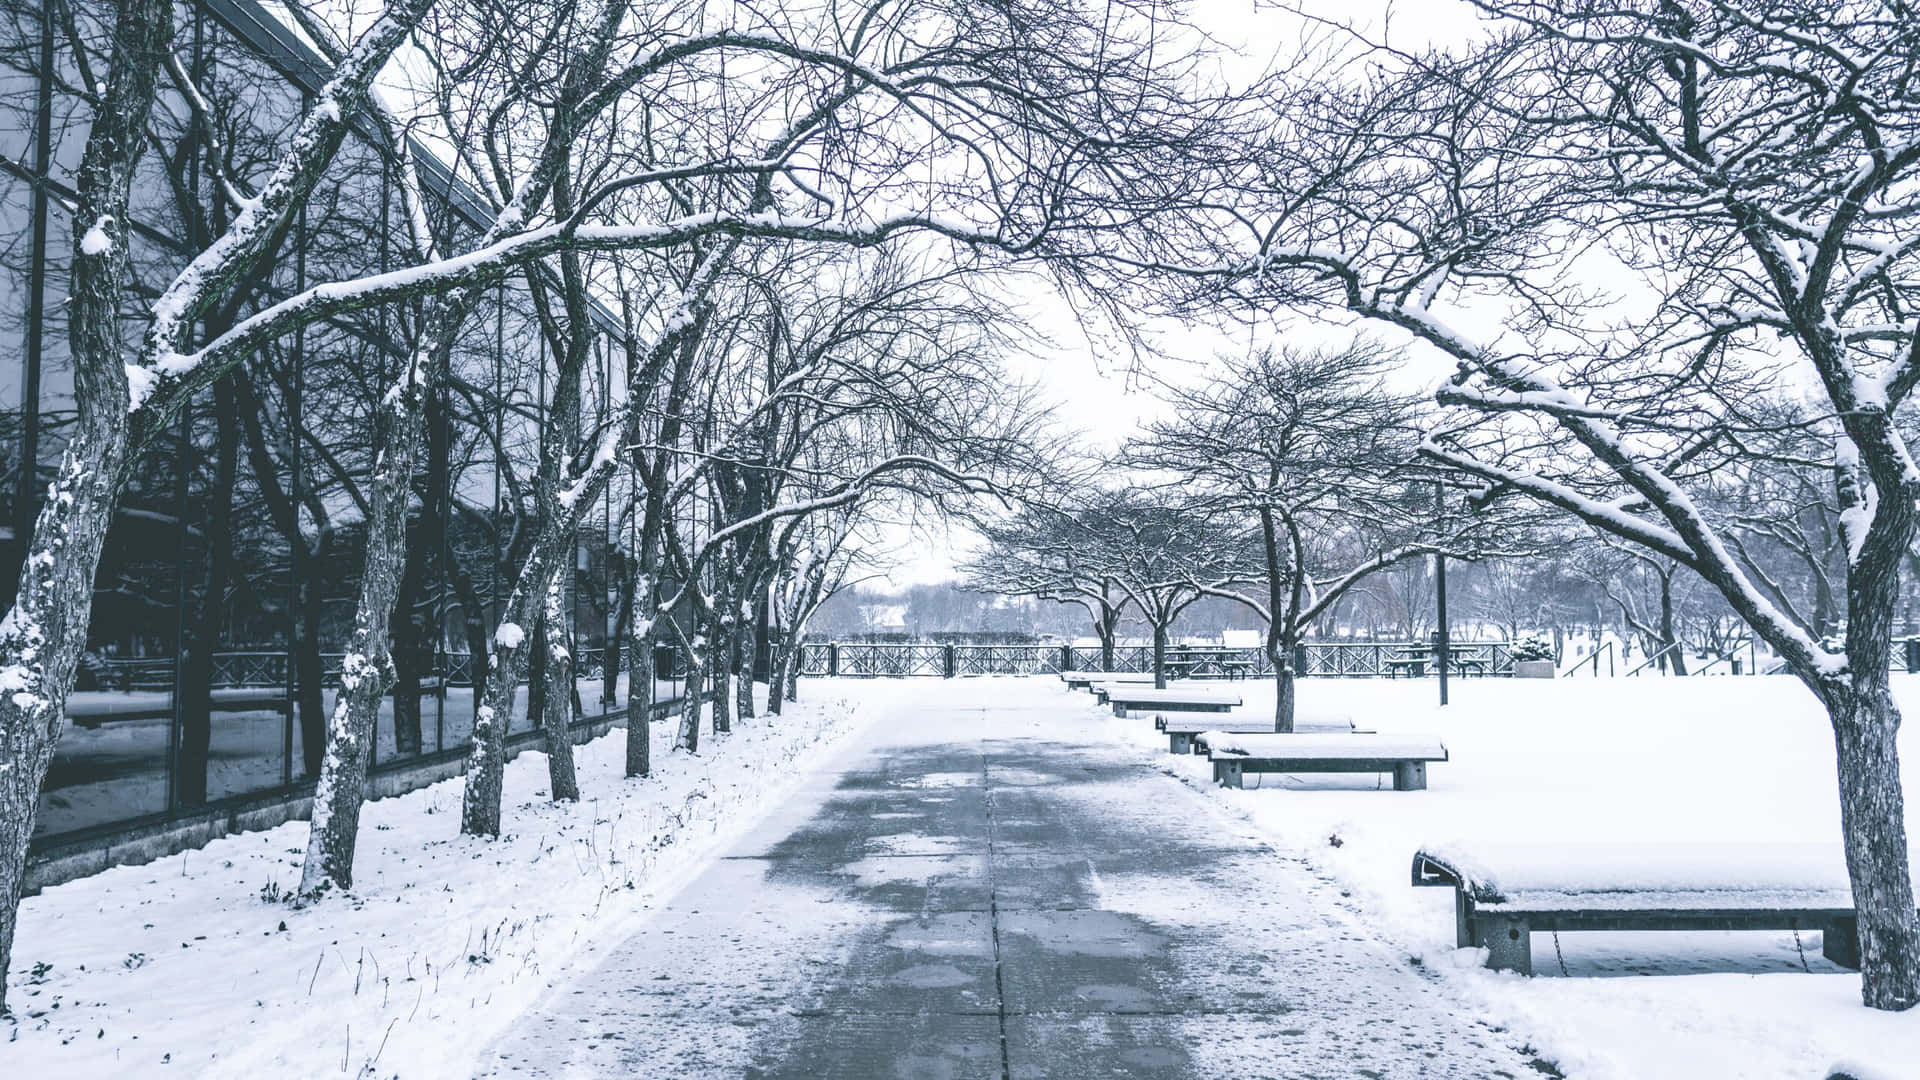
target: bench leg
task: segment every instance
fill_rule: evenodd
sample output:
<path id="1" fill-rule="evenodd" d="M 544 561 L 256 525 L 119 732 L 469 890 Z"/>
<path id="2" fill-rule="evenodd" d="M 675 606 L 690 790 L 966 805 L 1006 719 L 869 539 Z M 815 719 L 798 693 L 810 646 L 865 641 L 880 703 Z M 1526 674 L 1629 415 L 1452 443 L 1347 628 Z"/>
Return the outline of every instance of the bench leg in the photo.
<path id="1" fill-rule="evenodd" d="M 1487 968 L 1498 971 L 1513 971 L 1530 976 L 1534 973 L 1531 960 L 1530 925 L 1522 919 L 1486 915 L 1481 913 L 1473 921 L 1472 931 L 1476 946 L 1488 949 Z"/>
<path id="2" fill-rule="evenodd" d="M 1115 717 L 1124 718 L 1128 716 L 1125 705 L 1116 702 L 1112 704 L 1112 712 Z"/>
<path id="3" fill-rule="evenodd" d="M 1394 774 L 1394 786 L 1396 791 L 1426 790 L 1426 763 L 1421 761 L 1396 763 Z"/>
<path id="4" fill-rule="evenodd" d="M 1169 752 L 1176 754 L 1191 754 L 1193 750 L 1193 735 L 1184 733 L 1170 733 L 1169 738 Z"/>
<path id="5" fill-rule="evenodd" d="M 1840 919 L 1823 930 L 1822 955 L 1836 965 L 1858 971 L 1861 962 L 1858 938 L 1857 918 Z"/>
<path id="6" fill-rule="evenodd" d="M 1213 764 L 1215 781 L 1219 785 L 1230 788 L 1243 788 L 1243 771 L 1240 761 L 1215 760 Z"/>

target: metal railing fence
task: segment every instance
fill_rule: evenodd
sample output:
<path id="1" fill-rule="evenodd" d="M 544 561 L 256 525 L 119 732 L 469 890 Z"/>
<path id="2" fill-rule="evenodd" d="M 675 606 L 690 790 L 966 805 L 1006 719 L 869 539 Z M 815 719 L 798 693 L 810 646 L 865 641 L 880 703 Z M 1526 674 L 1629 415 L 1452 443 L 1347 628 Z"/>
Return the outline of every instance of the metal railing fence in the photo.
<path id="1" fill-rule="evenodd" d="M 916 643 L 809 642 L 802 647 L 800 673 L 810 676 L 878 677 L 947 677 L 1051 674 L 1067 670 L 1109 670 L 1122 673 L 1144 673 L 1153 671 L 1153 648 L 1145 645 L 1115 646 L 1108 668 L 1101 648 L 1082 646 Z M 1295 668 L 1305 677 L 1419 677 L 1436 670 L 1432 643 L 1395 640 L 1391 642 L 1310 642 L 1298 647 Z M 1165 651 L 1169 674 L 1178 678 L 1239 678 L 1271 675 L 1274 667 L 1265 649 L 1175 645 Z M 1466 642 L 1449 645 L 1450 670 L 1462 676 L 1510 676 L 1513 672 L 1512 649 L 1507 643 Z"/>

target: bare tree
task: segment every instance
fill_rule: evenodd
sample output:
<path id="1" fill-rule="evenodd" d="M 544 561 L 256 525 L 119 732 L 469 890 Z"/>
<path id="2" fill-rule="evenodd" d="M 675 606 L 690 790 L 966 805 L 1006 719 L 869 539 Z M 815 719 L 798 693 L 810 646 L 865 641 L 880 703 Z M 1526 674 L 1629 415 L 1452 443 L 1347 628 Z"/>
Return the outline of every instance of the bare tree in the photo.
<path id="1" fill-rule="evenodd" d="M 1101 671 L 1113 671 L 1116 638 L 1124 613 L 1132 601 L 1112 571 L 1098 533 L 1085 527 L 1071 515 L 1045 505 L 1032 505 L 1002 521 L 983 523 L 979 529 L 987 545 L 969 558 L 960 570 L 969 588 L 1004 596 L 1030 596 L 1078 606 L 1085 611 L 1101 649 Z"/>
<path id="2" fill-rule="evenodd" d="M 1845 588 L 1847 554 L 1829 455 L 1814 430 L 1820 423 L 1794 402 L 1761 402 L 1754 404 L 1755 414 L 1770 415 L 1769 430 L 1750 442 L 1750 462 L 1737 463 L 1701 496 L 1701 503 L 1726 535 L 1729 547 L 1754 584 L 1776 604 L 1782 614 L 1822 643 L 1837 631 Z"/>
<path id="3" fill-rule="evenodd" d="M 1076 525 L 1088 535 L 1086 551 L 1100 580 L 1111 580 L 1146 621 L 1152 633 L 1153 665 L 1156 687 L 1165 688 L 1167 676 L 1167 652 L 1171 627 L 1185 610 L 1208 595 L 1224 594 L 1231 586 L 1256 580 L 1257 562 L 1249 547 L 1247 534 L 1209 513 L 1203 503 L 1174 502 L 1157 493 L 1146 491 L 1098 492 L 1072 514 Z"/>
<path id="4" fill-rule="evenodd" d="M 62 727 L 75 664 L 85 644 L 95 569 L 126 471 L 138 448 L 186 400 L 185 388 L 206 385 L 217 369 L 186 380 L 180 356 L 193 321 L 249 273 L 308 192 L 345 135 L 344 120 L 364 97 L 368 85 L 425 10 L 427 1 L 392 4 L 357 40 L 295 130 L 267 179 L 250 194 L 222 176 L 221 195 L 236 209 L 227 230 L 197 254 L 145 309 L 149 321 L 130 365 L 124 343 L 135 338 L 122 323 L 132 227 L 129 192 L 174 31 L 171 0 L 121 0 L 115 7 L 105 85 L 89 132 L 77 183 L 69 309 L 69 345 L 79 420 L 35 525 L 14 606 L 0 623 L 0 653 L 7 693 L 0 695 L 0 727 L 10 768 L 0 772 L 0 969 L 8 964 L 38 791 Z"/>
<path id="5" fill-rule="evenodd" d="M 850 583 L 850 570 L 858 555 L 847 547 L 853 516 L 844 513 L 796 518 L 783 531 L 779 547 L 782 554 L 781 572 L 775 577 L 772 602 L 779 633 L 773 666 L 775 677 L 769 692 L 769 711 L 778 715 L 784 701 L 797 700 L 799 676 L 810 622 L 823 604 Z"/>
<path id="6" fill-rule="evenodd" d="M 1459 364 L 1439 400 L 1464 412 L 1459 428 L 1435 433 L 1424 454 L 1495 489 L 1517 491 L 1686 568 L 1711 585 L 1829 711 L 1836 740 L 1845 848 L 1858 918 L 1865 1004 L 1899 1010 L 1920 1002 L 1920 947 L 1895 739 L 1900 715 L 1888 688 L 1889 644 L 1903 559 L 1913 545 L 1919 484 L 1897 416 L 1920 377 L 1920 339 L 1911 320 L 1920 254 L 1914 231 L 1920 102 L 1911 70 L 1920 28 L 1901 0 L 1796 5 L 1760 12 L 1734 0 L 1594 6 L 1577 0 L 1476 0 L 1499 32 L 1464 60 L 1372 50 L 1348 81 L 1319 80 L 1276 96 L 1277 133 L 1257 152 L 1261 209 L 1248 214 L 1228 298 L 1332 307 L 1402 328 Z M 1786 614 L 1750 574 L 1696 496 L 1724 463 L 1763 461 L 1749 447 L 1773 422 L 1745 408 L 1791 369 L 1813 375 L 1847 560 L 1845 647 L 1832 651 Z M 1493 330 L 1468 331 L 1441 306 L 1508 313 Z M 1581 286 L 1592 272 L 1621 283 L 1614 296 Z M 1784 359 L 1759 346 L 1762 334 L 1787 345 Z"/>
<path id="7" fill-rule="evenodd" d="M 1639 636 L 1649 663 L 1655 664 L 1659 671 L 1686 677 L 1688 665 L 1677 610 L 1675 586 L 1676 575 L 1686 572 L 1677 561 L 1615 543 L 1602 543 L 1597 550 L 1590 551 L 1579 565 L 1581 573 L 1593 582 L 1619 613 L 1624 630 Z"/>
<path id="8" fill-rule="evenodd" d="M 1477 565 L 1478 572 L 1465 581 L 1472 613 L 1485 622 L 1495 625 L 1506 640 L 1517 641 L 1525 631 L 1553 627 L 1557 658 L 1560 652 L 1562 620 L 1570 609 L 1559 578 L 1565 559 L 1559 553 L 1541 552 L 1527 559 L 1489 559 Z M 1557 537 L 1561 543 L 1572 542 L 1570 537 Z"/>
<path id="9" fill-rule="evenodd" d="M 408 600 L 409 540 L 420 476 L 446 460 L 431 416 L 447 395 L 462 334 L 485 291 L 538 265 L 562 280 L 573 252 L 664 252 L 673 269 L 649 277 L 657 301 L 635 320 L 641 364 L 693 337 L 713 283 L 748 239 L 873 247 L 914 231 L 947 238 L 961 251 L 1070 252 L 1172 189 L 1159 155 L 1204 118 L 1177 90 L 1181 59 L 1169 60 L 1157 6 L 921 3 L 901 18 L 855 4 L 737 12 L 735 23 L 707 30 L 702 9 L 637 10 L 626 4 L 437 9 L 431 0 L 401 0 L 362 25 L 329 26 L 306 4 L 283 8 L 335 70 L 254 170 L 211 175 L 214 233 L 192 238 L 183 265 L 168 266 L 150 295 L 127 289 L 133 221 L 128 194 L 163 73 L 196 115 L 214 115 L 203 89 L 171 55 L 173 6 L 151 0 L 119 0 L 104 13 L 112 51 L 86 89 L 100 87 L 77 185 L 70 336 L 79 418 L 35 527 L 14 607 L 0 626 L 0 722 L 10 766 L 0 787 L 0 966 L 7 958 L 34 810 L 85 638 L 93 577 L 130 461 L 187 401 L 302 329 L 380 307 L 404 312 L 410 355 L 374 385 L 369 470 L 358 484 L 368 538 L 355 621 L 323 755 L 302 892 L 349 885 L 368 740 L 381 698 L 410 660 L 393 649 L 396 605 Z M 337 160 L 350 128 L 379 145 L 401 194 L 400 268 L 349 267 L 230 321 L 208 316 L 272 262 L 272 251 Z M 648 425 L 648 396 L 633 392 L 572 455 L 562 439 L 536 497 L 559 507 L 525 537 L 507 626 L 518 628 L 545 607 L 570 530 Z M 527 638 L 496 631 L 477 723 L 468 828 L 486 834 L 498 829 L 486 795 Z M 446 231 L 420 179 L 418 127 L 455 176 L 475 182 L 494 220 L 471 237 Z M 405 87 L 406 110 L 368 91 L 383 71 Z M 764 77 L 750 83 L 727 77 L 727 57 L 757 65 Z M 416 60 L 397 72 L 388 60 L 410 38 Z M 954 167 L 950 183 L 925 171 L 935 158 Z M 846 485 L 827 485 L 825 500 L 856 498 Z M 449 512 L 436 498 L 420 508 L 430 518 Z M 946 35 L 929 43 L 916 35 L 933 25 Z M 709 558 L 695 554 L 680 569 L 704 569 Z"/>
<path id="10" fill-rule="evenodd" d="M 1375 343 L 1359 340 L 1343 348 L 1322 350 L 1266 349 L 1218 361 L 1201 387 L 1166 389 L 1176 419 L 1154 423 L 1127 451 L 1127 461 L 1161 476 L 1206 512 L 1250 516 L 1258 523 L 1256 545 L 1264 590 L 1255 596 L 1228 584 L 1190 579 L 1196 592 L 1231 599 L 1254 611 L 1267 625 L 1266 647 L 1276 678 L 1275 730 L 1292 732 L 1295 718 L 1295 660 L 1308 628 L 1354 587 L 1382 568 L 1426 554 L 1477 555 L 1473 521 L 1443 518 L 1437 511 L 1433 480 L 1415 467 L 1420 399 L 1388 388 L 1385 377 L 1403 358 Z"/>

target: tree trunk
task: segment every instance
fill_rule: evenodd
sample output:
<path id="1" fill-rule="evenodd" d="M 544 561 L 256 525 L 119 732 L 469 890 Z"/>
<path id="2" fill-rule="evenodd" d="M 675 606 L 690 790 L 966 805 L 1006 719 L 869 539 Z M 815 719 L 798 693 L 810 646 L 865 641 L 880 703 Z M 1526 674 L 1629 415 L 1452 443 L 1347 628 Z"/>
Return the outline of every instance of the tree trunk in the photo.
<path id="1" fill-rule="evenodd" d="M 770 646 L 770 669 L 766 702 L 766 710 L 769 716 L 777 717 L 783 715 L 793 650 L 789 641 Z"/>
<path id="2" fill-rule="evenodd" d="M 632 777 L 650 775 L 650 757 L 651 745 L 650 726 L 656 673 L 650 619 L 642 619 L 635 623 L 635 631 L 631 640 L 626 710 L 627 744 L 625 758 L 625 776 Z"/>
<path id="3" fill-rule="evenodd" d="M 730 619 L 715 617 L 710 622 L 713 639 L 709 651 L 709 666 L 713 684 L 713 730 L 715 734 L 731 733 L 731 720 L 729 709 L 731 677 L 734 669 L 733 654 L 735 643 L 734 628 Z"/>
<path id="4" fill-rule="evenodd" d="M 743 606 L 741 628 L 737 641 L 738 665 L 735 686 L 736 719 L 742 721 L 754 719 L 756 711 L 754 688 L 756 673 L 759 667 L 759 643 L 757 629 L 753 625 L 751 609 Z"/>
<path id="5" fill-rule="evenodd" d="M 1662 664 L 1664 669 L 1667 660 L 1671 660 L 1671 669 L 1674 675 L 1683 677 L 1688 674 L 1684 651 L 1679 641 L 1675 627 L 1674 618 L 1671 573 L 1660 575 L 1660 606 L 1661 614 L 1660 625 L 1661 647 L 1666 650 Z"/>
<path id="6" fill-rule="evenodd" d="M 324 700 L 324 662 L 321 651 L 320 631 L 323 615 L 321 589 L 310 571 L 300 584 L 298 601 L 300 608 L 295 625 L 293 656 L 304 776 L 317 777 L 321 771 L 327 730 L 327 721 Z M 324 540 L 317 549 L 324 552 L 328 546 Z"/>
<path id="7" fill-rule="evenodd" d="M 461 832 L 468 835 L 498 836 L 500 830 L 506 735 L 519 682 L 526 675 L 532 640 L 526 627 L 536 625 L 536 605 L 518 589 L 510 599 L 494 639 L 493 657 L 484 694 L 478 696 L 466 769 Z M 533 694 L 529 694 L 529 715 L 533 709 Z"/>
<path id="8" fill-rule="evenodd" d="M 1920 926 L 1910 874 L 1902 785 L 1896 742 L 1901 716 L 1883 679 L 1879 686 L 1853 686 L 1850 692 L 1829 697 L 1828 705 L 1835 732 L 1845 851 L 1857 915 L 1864 1004 L 1877 1009 L 1904 1010 L 1920 1004 Z"/>
<path id="9" fill-rule="evenodd" d="M 78 177 L 69 286 L 69 351 L 75 386 L 76 421 L 48 497 L 41 505 L 21 568 L 14 606 L 0 622 L 0 759 L 7 767 L 0 770 L 0 1002 L 3 1006 L 26 864 L 42 783 L 65 722 L 65 704 L 87 636 L 94 579 L 129 457 L 128 386 L 119 309 L 128 261 L 129 190 L 155 95 L 155 75 L 173 34 L 170 0 L 121 0 L 116 16 L 107 88 L 90 131 Z M 100 227 L 110 239 L 105 251 L 89 251 L 82 237 Z"/>
<path id="10" fill-rule="evenodd" d="M 198 608 L 188 633 L 177 692 L 182 695 L 180 745 L 176 774 L 176 795 L 183 806 L 199 806 L 208 800 L 215 659 L 222 625 L 224 601 L 233 565 L 233 533 L 232 494 L 237 482 L 238 419 L 231 374 L 215 383 L 216 446 L 214 479 L 208 491 L 204 530 L 206 543 Z"/>
<path id="11" fill-rule="evenodd" d="M 546 643 L 546 688 L 543 717 L 549 768 L 550 792 L 553 801 L 578 801 L 580 796 L 575 766 L 571 725 L 573 718 L 573 667 L 560 596 L 560 586 L 557 580 L 549 586 L 543 623 Z"/>
<path id="12" fill-rule="evenodd" d="M 1279 733 L 1293 733 L 1296 729 L 1296 673 L 1294 669 L 1297 641 L 1292 637 L 1284 635 L 1269 640 L 1269 654 L 1274 666 L 1276 688 L 1275 731 Z"/>
<path id="13" fill-rule="evenodd" d="M 318 776 L 327 732 L 319 633 L 323 615 L 318 577 L 332 548 L 332 529 L 323 512 L 315 512 L 317 537 L 310 547 L 300 523 L 295 498 L 308 488 L 303 476 L 294 476 L 291 483 L 283 488 L 278 477 L 279 465 L 270 454 L 261 418 L 264 411 L 251 383 L 252 374 L 243 368 L 231 375 L 237 396 L 237 411 L 246 435 L 254 483 L 267 507 L 274 525 L 288 544 L 290 562 L 297 561 L 302 567 L 290 602 L 286 630 L 293 671 L 291 689 L 299 731 L 302 777 Z"/>
<path id="14" fill-rule="evenodd" d="M 419 754 L 422 748 L 422 669 L 411 619 L 403 617 L 397 630 L 399 638 L 392 652 L 395 674 L 394 684 L 390 695 L 396 751 L 399 755 L 410 756 Z M 400 602 L 403 610 L 411 605 L 404 596 Z"/>
<path id="15" fill-rule="evenodd" d="M 701 711 L 705 695 L 704 680 L 707 646 L 703 637 L 696 634 L 691 643 L 686 661 L 686 674 L 683 692 L 681 730 L 681 744 L 691 753 L 698 753 Z"/>
<path id="16" fill-rule="evenodd" d="M 752 616 L 754 649 L 753 654 L 753 681 L 762 682 L 772 687 L 776 684 L 777 663 L 772 636 L 772 607 L 767 588 L 763 587 L 758 592 L 754 602 Z"/>
<path id="17" fill-rule="evenodd" d="M 540 725 L 544 731 L 547 713 L 546 709 L 550 687 L 548 673 L 550 668 L 548 647 L 550 638 L 547 631 L 544 601 L 543 606 L 531 624 L 519 624 L 528 634 L 525 676 L 528 694 L 527 716 L 530 725 Z"/>
<path id="18" fill-rule="evenodd" d="M 788 646 L 783 680 L 784 684 L 784 700 L 789 701 L 797 701 L 797 690 L 800 671 L 804 657 L 804 638 L 796 637 Z"/>
<path id="19" fill-rule="evenodd" d="M 395 750 L 399 755 L 417 755 L 423 748 L 421 695 L 423 691 L 422 678 L 431 661 L 423 663 L 423 642 L 427 628 L 421 624 L 421 609 L 425 588 L 428 554 L 422 541 L 429 530 L 423 514 L 411 529 L 392 628 L 391 654 L 394 667 L 394 683 L 391 693 Z M 430 438 L 428 457 L 433 455 Z M 430 460 L 427 467 L 430 473 L 433 465 Z"/>
<path id="20" fill-rule="evenodd" d="M 461 831 L 467 835 L 498 836 L 500 831 L 506 736 L 511 717 L 513 697 L 522 678 L 526 677 L 530 655 L 536 642 L 545 640 L 543 611 L 556 584 L 565 555 L 571 550 L 572 524 L 549 516 L 528 554 L 493 639 L 494 651 L 485 694 L 475 714 L 472 741 L 467 762 Z M 530 680 L 529 718 L 539 717 L 544 725 L 548 708 L 570 709 L 572 696 L 568 687 L 551 686 L 537 676 Z M 547 690 L 538 697 L 543 707 L 536 713 L 533 690 L 538 686 Z"/>
<path id="21" fill-rule="evenodd" d="M 427 394 L 423 409 L 425 428 L 424 468 L 419 480 L 420 513 L 412 531 L 393 629 L 396 684 L 392 693 L 396 752 L 415 756 L 424 750 L 423 702 L 424 684 L 434 673 L 435 646 L 441 632 L 437 598 L 430 595 L 429 582 L 446 545 L 447 523 L 446 502 L 451 472 L 451 432 L 444 388 L 435 386 Z"/>
<path id="22" fill-rule="evenodd" d="M 461 610 L 462 626 L 468 649 L 469 682 L 476 698 L 487 680 L 489 655 L 488 640 L 489 623 L 488 606 L 480 597 L 472 576 L 465 568 L 460 559 L 449 557 L 447 566 L 448 578 L 453 587 L 455 600 Z"/>
<path id="23" fill-rule="evenodd" d="M 1275 731 L 1279 733 L 1291 733 L 1295 731 L 1296 717 L 1296 679 L 1290 661 L 1276 661 L 1275 675 L 1276 693 Z"/>
<path id="24" fill-rule="evenodd" d="M 607 635 L 602 664 L 601 713 L 611 712 L 618 700 L 618 680 L 624 665 L 623 658 L 631 633 L 637 577 L 631 560 L 622 555 L 619 559 L 620 570 L 616 579 L 618 596 L 612 627 Z M 614 554 L 609 547 L 609 572 L 613 574 Z"/>
<path id="25" fill-rule="evenodd" d="M 7 971 L 40 789 L 65 722 L 65 703 L 77 661 L 85 645 L 94 573 L 113 512 L 114 492 L 125 462 L 127 439 L 117 417 L 89 422 L 84 410 L 48 498 L 38 516 L 14 607 L 0 625 L 0 658 L 5 660 L 9 693 L 0 694 L 0 757 L 9 767 L 0 770 L 0 972 Z"/>
<path id="26" fill-rule="evenodd" d="M 328 727 L 327 746 L 315 792 L 300 892 L 312 896 L 332 887 L 349 888 L 372 737 L 380 704 L 393 677 L 389 625 L 397 600 L 406 557 L 407 521 L 414 472 L 424 444 L 420 387 L 411 392 L 391 394 L 382 403 L 382 422 L 389 441 L 368 484 L 369 506 L 367 541 L 355 627 L 342 660 L 341 683 Z"/>
<path id="27" fill-rule="evenodd" d="M 1165 664 L 1168 633 L 1166 624 L 1156 623 L 1153 628 L 1153 665 L 1156 688 L 1164 689 L 1166 685 Z"/>

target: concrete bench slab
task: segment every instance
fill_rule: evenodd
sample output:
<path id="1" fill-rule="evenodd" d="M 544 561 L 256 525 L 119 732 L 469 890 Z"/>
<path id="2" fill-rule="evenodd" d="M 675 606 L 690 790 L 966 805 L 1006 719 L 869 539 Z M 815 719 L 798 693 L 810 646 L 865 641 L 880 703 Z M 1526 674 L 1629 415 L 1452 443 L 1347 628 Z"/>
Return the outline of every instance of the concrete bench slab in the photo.
<path id="1" fill-rule="evenodd" d="M 1169 740 L 1169 752 L 1179 754 L 1193 753 L 1196 749 L 1194 737 L 1209 730 L 1240 734 L 1281 734 L 1273 730 L 1273 723 L 1270 719 L 1224 720 L 1215 715 L 1199 714 L 1169 716 L 1161 714 L 1154 717 L 1156 730 L 1167 735 Z M 1349 716 L 1328 717 L 1297 717 L 1293 734 L 1318 733 L 1324 734 L 1355 733 L 1360 731 Z"/>
<path id="2" fill-rule="evenodd" d="M 1439 737 L 1424 735 L 1390 735 L 1360 733 L 1241 734 L 1214 729 L 1195 735 L 1196 747 L 1209 755 L 1216 783 L 1233 788 L 1242 787 L 1245 773 L 1393 773 L 1396 791 L 1423 790 L 1426 786 L 1426 763 L 1448 760 L 1448 752 Z"/>
<path id="3" fill-rule="evenodd" d="M 1109 685 L 1095 687 L 1096 697 L 1103 693 L 1115 716 L 1126 718 L 1130 711 L 1158 710 L 1173 712 L 1226 712 L 1242 703 L 1239 696 L 1184 689 L 1167 689 L 1139 688 Z"/>
<path id="4" fill-rule="evenodd" d="M 1060 672 L 1060 678 L 1071 689 L 1090 689 L 1095 685 L 1104 683 L 1124 685 L 1138 685 L 1151 686 L 1155 680 L 1152 674 L 1133 673 L 1083 672 Z"/>
<path id="5" fill-rule="evenodd" d="M 1822 953 L 1836 965 L 1858 968 L 1857 923 L 1842 851 L 1836 844 L 1704 844 L 1427 846 L 1415 853 L 1412 869 L 1413 885 L 1455 889 L 1456 945 L 1488 949 L 1487 967 L 1532 975 L 1530 935 L 1535 931 L 1632 931 L 1817 930 L 1823 934 Z"/>

